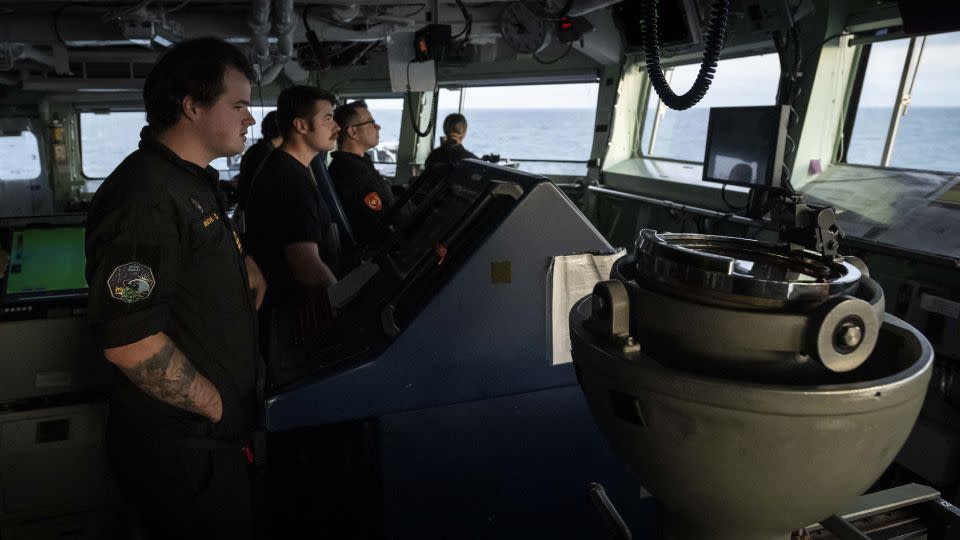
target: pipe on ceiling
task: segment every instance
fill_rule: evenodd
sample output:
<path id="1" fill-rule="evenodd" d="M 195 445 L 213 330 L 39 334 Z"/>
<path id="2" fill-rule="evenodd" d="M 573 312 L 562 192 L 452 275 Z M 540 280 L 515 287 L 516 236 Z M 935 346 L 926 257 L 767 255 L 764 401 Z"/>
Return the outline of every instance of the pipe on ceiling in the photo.
<path id="1" fill-rule="evenodd" d="M 255 48 L 260 69 L 260 84 L 269 84 L 273 82 L 293 55 L 294 34 L 297 27 L 294 15 L 294 0 L 275 0 L 273 8 L 273 26 L 278 38 L 277 54 L 269 64 L 269 50 L 267 46 L 267 55 L 262 58 L 260 50 Z M 269 0 L 253 0 L 251 7 L 262 10 L 251 14 L 257 16 L 258 23 L 265 19 L 261 18 L 263 11 L 270 12 Z M 259 40 L 262 34 L 266 40 L 265 34 L 258 33 L 262 27 L 257 25 L 254 36 L 255 40 Z M 267 8 L 260 8 L 266 3 Z M 266 25 L 269 29 L 269 21 Z"/>
<path id="2" fill-rule="evenodd" d="M 269 58 L 269 47 L 268 36 L 270 28 L 270 0 L 251 0 L 249 7 L 248 22 L 251 32 L 251 44 L 256 60 L 259 65 L 263 66 Z"/>

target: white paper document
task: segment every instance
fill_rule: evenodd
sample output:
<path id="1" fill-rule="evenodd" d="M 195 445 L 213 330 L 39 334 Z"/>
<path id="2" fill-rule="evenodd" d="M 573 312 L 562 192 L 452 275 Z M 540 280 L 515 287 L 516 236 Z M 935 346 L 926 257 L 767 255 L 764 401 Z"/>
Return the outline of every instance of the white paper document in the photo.
<path id="1" fill-rule="evenodd" d="M 596 283 L 609 279 L 612 266 L 615 261 L 625 255 L 625 250 L 621 249 L 613 253 L 598 255 L 590 253 L 553 257 L 550 267 L 549 279 L 551 302 L 551 312 L 550 316 L 553 365 L 572 362 L 569 328 L 569 313 L 575 303 L 585 296 L 591 293 Z"/>

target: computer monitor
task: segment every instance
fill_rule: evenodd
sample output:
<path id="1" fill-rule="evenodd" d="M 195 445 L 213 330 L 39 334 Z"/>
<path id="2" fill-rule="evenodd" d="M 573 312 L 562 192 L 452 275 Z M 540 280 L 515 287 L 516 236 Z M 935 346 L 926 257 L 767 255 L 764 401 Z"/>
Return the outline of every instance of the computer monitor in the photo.
<path id="1" fill-rule="evenodd" d="M 9 253 L 9 262 L 6 274 L 0 281 L 0 302 L 29 297 L 39 298 L 54 295 L 80 293 L 86 290 L 84 241 L 85 231 L 83 226 L 28 227 L 7 228 L 3 249 Z"/>
<path id="2" fill-rule="evenodd" d="M 789 106 L 767 106 L 710 108 L 709 119 L 702 180 L 758 188 L 779 188 L 781 184 L 787 126 L 789 119 Z"/>

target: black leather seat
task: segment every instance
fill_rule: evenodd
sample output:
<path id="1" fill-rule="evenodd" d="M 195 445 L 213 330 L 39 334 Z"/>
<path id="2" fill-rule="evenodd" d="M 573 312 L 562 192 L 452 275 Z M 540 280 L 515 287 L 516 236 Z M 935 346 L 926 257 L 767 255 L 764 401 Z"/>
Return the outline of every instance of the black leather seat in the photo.
<path id="1" fill-rule="evenodd" d="M 340 240 L 340 247 L 343 252 L 349 252 L 354 250 L 356 246 L 355 238 L 348 220 L 338 196 L 332 179 L 326 167 L 326 152 L 320 152 L 311 163 L 311 168 L 316 179 L 320 193 L 331 214 L 332 219 L 337 223 Z"/>

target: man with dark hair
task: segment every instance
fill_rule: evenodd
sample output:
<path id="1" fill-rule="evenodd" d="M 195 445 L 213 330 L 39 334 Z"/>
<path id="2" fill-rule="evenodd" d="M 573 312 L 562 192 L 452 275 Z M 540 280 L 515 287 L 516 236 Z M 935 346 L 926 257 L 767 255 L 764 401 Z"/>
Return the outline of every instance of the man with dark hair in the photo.
<path id="1" fill-rule="evenodd" d="M 436 165 L 445 164 L 454 164 L 464 159 L 470 158 L 477 159 L 477 156 L 465 149 L 462 144 L 467 132 L 467 122 L 465 117 L 457 112 L 447 116 L 442 124 L 445 137 L 440 146 L 434 149 L 428 156 L 425 162 L 424 170 L 428 170 Z"/>
<path id="2" fill-rule="evenodd" d="M 385 235 L 383 217 L 394 201 L 390 183 L 377 171 L 367 151 L 379 145 L 380 127 L 373 118 L 365 102 L 359 100 L 338 107 L 334 116 L 340 128 L 338 140 L 338 151 L 333 152 L 329 171 L 336 188 L 338 196 L 354 233 L 358 245 L 363 246 L 377 243 Z"/>
<path id="3" fill-rule="evenodd" d="M 338 255 L 328 248 L 335 232 L 331 230 L 331 215 L 323 200 L 309 165 L 319 153 L 333 148 L 339 128 L 333 118 L 334 96 L 325 90 L 306 86 L 296 86 L 283 90 L 278 99 L 277 119 L 283 142 L 268 158 L 251 187 L 247 218 L 247 231 L 250 251 L 260 264 L 271 287 L 266 303 L 272 309 L 299 309 L 311 291 L 321 292 L 337 280 L 329 262 Z"/>
<path id="4" fill-rule="evenodd" d="M 248 128 L 256 122 L 249 112 L 252 71 L 243 53 L 219 39 L 186 40 L 169 50 L 152 68 L 143 90 L 148 125 L 142 130 L 140 146 L 108 176 L 93 198 L 86 229 L 86 275 L 89 285 L 89 313 L 106 359 L 119 369 L 111 394 L 106 449 L 118 483 L 135 506 L 148 538 L 252 538 L 251 501 L 246 456 L 259 405 L 256 313 L 265 292 L 265 282 L 254 260 L 245 254 L 227 216 L 218 186 L 218 172 L 208 165 L 216 158 L 242 152 Z"/>
<path id="5" fill-rule="evenodd" d="M 282 141 L 277 120 L 276 111 L 271 111 L 264 116 L 261 125 L 261 132 L 263 137 L 249 148 L 244 154 L 241 160 L 240 171 L 238 175 L 238 208 L 246 209 L 251 181 L 273 149 L 279 146 Z"/>
<path id="6" fill-rule="evenodd" d="M 339 129 L 333 117 L 335 97 L 325 90 L 306 86 L 295 86 L 283 90 L 278 98 L 277 119 L 283 142 L 267 159 L 251 187 L 246 219 L 249 250 L 263 269 L 270 287 L 260 319 L 269 370 L 275 382 L 308 360 L 314 338 L 319 338 L 330 325 L 326 288 L 337 282 L 333 268 L 339 255 L 337 231 L 310 167 L 317 154 L 333 149 Z"/>

